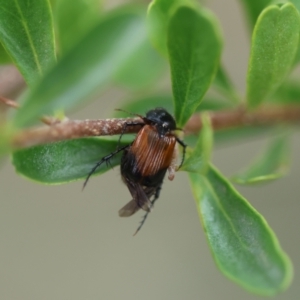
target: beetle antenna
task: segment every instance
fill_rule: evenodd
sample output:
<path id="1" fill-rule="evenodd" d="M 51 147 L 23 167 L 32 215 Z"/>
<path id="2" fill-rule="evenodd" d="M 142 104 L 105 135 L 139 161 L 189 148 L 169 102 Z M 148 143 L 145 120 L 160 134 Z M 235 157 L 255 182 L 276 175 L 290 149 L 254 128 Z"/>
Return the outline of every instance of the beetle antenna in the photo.
<path id="1" fill-rule="evenodd" d="M 134 236 L 138 233 L 143 226 L 150 212 L 151 211 L 147 212 L 146 212 L 142 219 L 142 220 L 139 225 L 137 229 L 133 235 Z M 155 198 L 154 199 L 152 202 L 151 208 L 153 208 L 155 202 L 158 198 L 159 197 Z"/>
<path id="2" fill-rule="evenodd" d="M 133 116 L 137 116 L 143 119 L 144 117 L 142 115 L 134 113 L 132 113 L 122 109 L 117 109 L 119 108 L 115 109 L 115 111 L 119 111 L 124 112 L 128 114 Z"/>
<path id="3" fill-rule="evenodd" d="M 155 194 L 154 199 L 150 202 L 152 203 L 150 208 L 153 208 L 154 207 L 154 203 L 158 200 L 160 194 L 162 183 L 162 181 L 159 186 L 157 188 L 155 192 Z M 144 224 L 147 218 L 149 213 L 151 212 L 149 211 L 147 211 L 143 217 L 142 220 L 139 225 L 137 229 L 133 235 L 134 236 L 138 233 Z"/>
<path id="4" fill-rule="evenodd" d="M 147 213 L 143 216 L 142 222 L 141 220 L 140 224 L 137 229 L 133 235 L 134 236 L 138 233 L 144 224 L 148 216 L 149 212 L 145 212 Z"/>
<path id="5" fill-rule="evenodd" d="M 91 170 L 88 174 L 84 182 L 82 189 L 83 190 L 87 184 L 88 181 L 91 176 L 96 170 L 97 168 L 101 166 L 101 165 L 105 160 L 102 159 L 102 160 L 97 163 Z"/>

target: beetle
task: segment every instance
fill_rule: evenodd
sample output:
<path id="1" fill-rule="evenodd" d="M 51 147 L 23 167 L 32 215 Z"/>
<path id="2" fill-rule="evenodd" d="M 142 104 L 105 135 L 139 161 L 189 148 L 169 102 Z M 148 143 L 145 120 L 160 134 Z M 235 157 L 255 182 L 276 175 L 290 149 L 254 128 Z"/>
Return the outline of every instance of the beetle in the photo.
<path id="1" fill-rule="evenodd" d="M 94 166 L 87 176 L 83 186 L 84 188 L 92 174 L 105 162 L 108 164 L 110 159 L 123 150 L 120 167 L 122 180 L 127 187 L 133 199 L 119 210 L 119 216 L 124 217 L 130 216 L 142 209 L 146 212 L 135 234 L 140 230 L 144 223 L 155 202 L 159 197 L 164 178 L 168 169 L 169 171 L 169 180 L 173 180 L 176 169 L 177 157 L 177 153 L 176 142 L 183 147 L 183 152 L 181 162 L 178 167 L 179 169 L 185 160 L 186 145 L 182 140 L 178 138 L 174 131 L 180 129 L 176 127 L 175 119 L 163 108 L 156 108 L 147 112 L 145 117 L 134 114 L 140 117 L 142 121 L 130 122 L 125 123 L 119 139 L 119 144 L 123 134 L 125 133 L 127 127 L 134 126 L 140 126 L 141 128 L 138 132 L 133 142 L 128 145 L 122 147 L 118 147 L 115 151 L 104 157 Z"/>

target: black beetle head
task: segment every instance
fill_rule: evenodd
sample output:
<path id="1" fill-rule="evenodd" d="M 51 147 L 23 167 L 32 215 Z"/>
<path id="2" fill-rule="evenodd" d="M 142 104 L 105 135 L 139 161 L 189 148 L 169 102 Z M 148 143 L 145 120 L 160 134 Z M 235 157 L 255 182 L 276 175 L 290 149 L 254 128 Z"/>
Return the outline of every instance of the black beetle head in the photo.
<path id="1" fill-rule="evenodd" d="M 155 108 L 155 109 L 148 111 L 144 120 L 146 124 L 150 124 L 155 126 L 160 136 L 163 136 L 169 132 L 176 129 L 176 123 L 173 117 L 163 108 Z"/>

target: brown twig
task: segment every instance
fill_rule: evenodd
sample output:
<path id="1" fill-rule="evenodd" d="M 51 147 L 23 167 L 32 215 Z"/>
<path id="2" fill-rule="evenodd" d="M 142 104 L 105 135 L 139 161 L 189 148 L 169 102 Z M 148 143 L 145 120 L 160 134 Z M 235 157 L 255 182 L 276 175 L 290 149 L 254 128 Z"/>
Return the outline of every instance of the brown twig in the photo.
<path id="1" fill-rule="evenodd" d="M 19 104 L 15 101 L 4 97 L 2 96 L 0 96 L 0 104 L 2 104 L 8 107 L 10 107 L 16 109 L 20 108 Z M 44 116 L 39 119 L 45 124 L 48 125 L 52 125 L 57 124 L 61 122 L 62 121 L 54 117 L 48 116 Z"/>
<path id="2" fill-rule="evenodd" d="M 91 120 L 68 120 L 48 126 L 46 126 L 24 130 L 15 135 L 12 144 L 15 148 L 23 148 L 41 144 L 91 136 L 99 136 L 116 135 L 122 133 L 125 123 L 130 122 L 142 122 L 141 118 L 129 118 L 125 119 L 113 119 Z M 287 123 L 296 123 L 300 122 L 300 106 L 286 106 L 280 107 L 268 106 L 255 111 L 247 111 L 242 108 L 235 110 L 211 112 L 209 114 L 213 129 L 216 130 L 227 129 L 236 127 L 267 125 L 273 125 L 284 122 Z M 185 134 L 195 134 L 199 132 L 202 126 L 201 119 L 201 114 L 194 114 L 184 128 Z M 135 133 L 139 131 L 139 126 L 129 126 L 124 133 Z"/>
<path id="3" fill-rule="evenodd" d="M 218 130 L 228 129 L 236 127 L 254 126 L 258 126 L 273 125 L 281 123 L 300 123 L 300 106 L 266 106 L 254 111 L 248 111 L 244 108 L 240 108 L 235 110 L 222 111 L 218 111 L 209 113 L 212 126 L 215 131 Z M 186 125 L 184 129 L 186 134 L 194 134 L 200 131 L 202 126 L 201 118 L 201 114 L 194 114 L 191 118 Z"/>
<path id="4" fill-rule="evenodd" d="M 139 118 L 132 118 L 128 119 L 122 119 L 76 120 L 66 121 L 46 127 L 47 126 L 29 129 L 19 132 L 14 138 L 12 142 L 14 148 L 23 148 L 41 144 L 66 140 L 85 137 L 114 135 L 122 133 L 125 123 L 130 122 L 143 121 Z M 140 129 L 138 125 L 132 127 L 128 127 L 124 133 L 135 133 Z"/>
<path id="5" fill-rule="evenodd" d="M 13 100 L 6 98 L 2 96 L 0 96 L 0 103 L 2 103 L 7 106 L 10 107 L 15 108 L 15 109 L 19 108 L 19 107 L 18 103 Z"/>

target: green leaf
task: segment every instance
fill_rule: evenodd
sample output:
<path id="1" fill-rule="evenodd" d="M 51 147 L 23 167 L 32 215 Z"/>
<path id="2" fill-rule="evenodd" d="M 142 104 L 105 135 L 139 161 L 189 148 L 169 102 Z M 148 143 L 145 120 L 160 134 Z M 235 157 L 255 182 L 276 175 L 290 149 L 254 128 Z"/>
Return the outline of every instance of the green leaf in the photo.
<path id="1" fill-rule="evenodd" d="M 268 147 L 264 153 L 252 164 L 243 172 L 240 173 L 233 177 L 236 182 L 242 184 L 250 184 L 273 180 L 277 179 L 287 174 L 289 162 L 289 153 L 287 137 L 283 136 L 276 138 Z"/>
<path id="2" fill-rule="evenodd" d="M 180 5 L 187 4 L 192 1 L 186 0 L 153 0 L 150 4 L 148 10 L 148 21 L 149 33 L 151 41 L 153 45 L 163 56 L 168 57 L 167 42 L 167 29 L 170 18 Z"/>
<path id="3" fill-rule="evenodd" d="M 180 7 L 170 20 L 168 34 L 168 46 L 170 61 L 173 91 L 175 106 L 175 117 L 179 127 L 183 127 L 201 102 L 202 98 L 209 87 L 216 73 L 219 62 L 221 50 L 221 41 L 217 22 L 211 14 L 203 10 L 200 12 L 187 7 Z"/>
<path id="4" fill-rule="evenodd" d="M 300 103 L 300 82 L 297 80 L 290 80 L 281 85 L 272 96 L 272 99 L 270 99 L 270 102 L 284 104 L 295 104 L 299 105 Z"/>
<path id="5" fill-rule="evenodd" d="M 220 98 L 215 96 L 205 95 L 202 101 L 198 107 L 197 106 L 196 112 L 211 111 L 215 111 L 228 109 L 232 109 L 233 107 L 233 105 L 227 101 L 224 101 L 224 99 L 220 99 Z"/>
<path id="6" fill-rule="evenodd" d="M 143 43 L 146 37 L 146 30 L 143 17 L 136 13 L 123 11 L 116 14 L 111 15 L 101 22 L 83 39 L 62 58 L 58 63 L 42 80 L 37 86 L 26 95 L 22 102 L 22 106 L 16 113 L 14 122 L 17 127 L 25 126 L 30 124 L 43 114 L 51 115 L 56 110 L 63 110 L 75 106 L 87 98 L 96 89 L 105 88 L 113 78 L 132 56 Z"/>
<path id="7" fill-rule="evenodd" d="M 0 64 L 4 64 L 11 63 L 11 59 L 7 53 L 6 51 L 0 43 Z"/>
<path id="8" fill-rule="evenodd" d="M 2 157 L 10 153 L 11 151 L 11 140 L 14 135 L 14 132 L 12 128 L 6 123 L 0 122 L 0 159 L 1 161 Z M 2 117 L 0 112 L 0 118 Z"/>
<path id="9" fill-rule="evenodd" d="M 192 152 L 189 154 L 180 170 L 190 172 L 194 172 L 204 174 L 207 172 L 209 166 L 213 144 L 213 131 L 211 127 L 210 120 L 208 115 L 204 114 L 202 117 L 202 128 L 200 132 L 198 140 L 196 145 Z"/>
<path id="10" fill-rule="evenodd" d="M 299 37 L 298 48 L 297 53 L 295 59 L 295 64 L 299 63 L 300 59 L 300 39 Z M 293 3 L 294 5 L 297 9 L 300 14 L 300 0 L 290 0 L 289 2 Z"/>
<path id="11" fill-rule="evenodd" d="M 244 6 L 245 8 L 246 14 L 248 15 L 248 19 L 252 29 L 254 26 L 258 17 L 262 10 L 270 4 L 271 4 L 273 0 L 240 0 Z"/>
<path id="12" fill-rule="evenodd" d="M 234 188 L 218 171 L 211 167 L 206 177 L 196 173 L 190 173 L 190 177 L 192 188 L 201 220 L 215 261 L 220 270 L 228 277 L 248 290 L 256 294 L 271 296 L 287 288 L 291 281 L 293 272 L 291 262 L 285 253 L 281 248 L 275 235 L 264 219 Z"/>
<path id="13" fill-rule="evenodd" d="M 118 143 L 113 141 L 95 138 L 87 138 L 83 139 L 70 140 L 46 145 L 41 145 L 30 148 L 17 151 L 13 153 L 13 164 L 17 172 L 31 179 L 42 183 L 51 184 L 59 184 L 85 178 L 98 161 L 103 157 L 116 150 Z M 96 174 L 104 173 L 120 163 L 120 159 L 121 153 L 112 158 L 107 166 L 104 162 L 101 167 L 97 169 Z M 124 142 L 119 145 L 124 147 Z"/>
<path id="14" fill-rule="evenodd" d="M 253 34 L 250 59 L 248 68 L 247 81 L 247 99 L 249 107 L 255 108 L 276 89 L 290 71 L 293 65 L 298 45 L 300 26 L 300 17 L 296 8 L 292 4 L 288 3 L 280 7 L 273 5 L 266 8 L 258 18 Z"/>
<path id="15" fill-rule="evenodd" d="M 297 52 L 296 54 L 294 63 L 296 64 L 300 62 L 300 39 L 299 37 L 298 48 Z M 300 0 L 289 0 L 291 1 L 287 1 L 293 3 L 294 5 L 297 9 L 300 14 Z"/>
<path id="16" fill-rule="evenodd" d="M 54 8 L 54 19 L 56 23 L 58 31 L 58 42 L 59 48 L 61 53 L 64 53 L 73 47 L 100 19 L 100 9 L 102 0 L 76 0 L 76 4 L 74 6 L 74 0 L 56 0 Z"/>
<path id="17" fill-rule="evenodd" d="M 30 88 L 35 83 L 55 61 L 55 49 L 53 27 L 49 1 L 47 0 L 13 0 L 9 1 L 5 0 L 0 0 L 0 41 L 7 52 L 11 57 L 24 77 Z"/>

